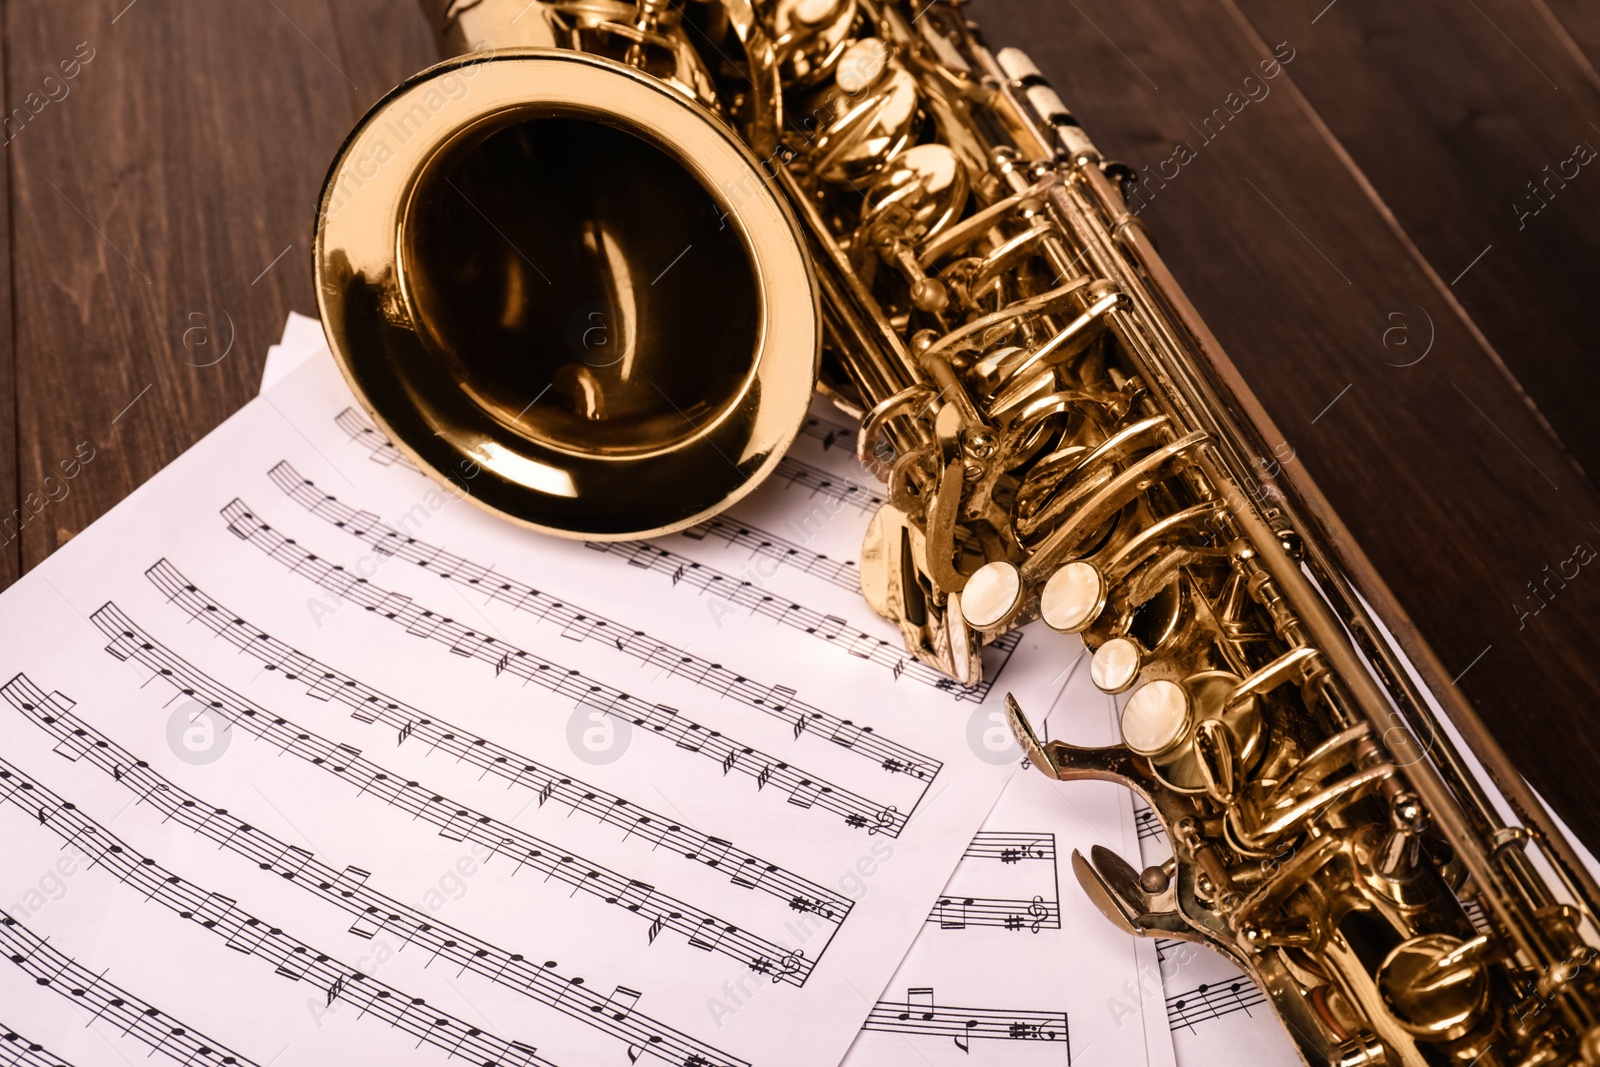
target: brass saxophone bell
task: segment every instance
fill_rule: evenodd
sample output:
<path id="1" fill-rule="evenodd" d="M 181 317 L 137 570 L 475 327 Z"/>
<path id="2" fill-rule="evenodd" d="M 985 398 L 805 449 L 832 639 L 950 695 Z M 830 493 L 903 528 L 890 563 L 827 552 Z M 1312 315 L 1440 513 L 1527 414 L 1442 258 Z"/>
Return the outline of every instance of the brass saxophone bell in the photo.
<path id="1" fill-rule="evenodd" d="M 816 284 L 795 218 L 736 133 L 689 96 L 634 68 L 572 50 L 507 49 L 459 56 L 416 75 L 380 101 L 349 136 L 328 174 L 320 203 L 314 260 L 320 312 L 335 359 L 363 405 L 396 444 L 434 478 L 463 490 L 475 503 L 547 533 L 596 539 L 641 537 L 687 527 L 727 507 L 769 475 L 798 430 L 815 385 L 821 338 Z"/>

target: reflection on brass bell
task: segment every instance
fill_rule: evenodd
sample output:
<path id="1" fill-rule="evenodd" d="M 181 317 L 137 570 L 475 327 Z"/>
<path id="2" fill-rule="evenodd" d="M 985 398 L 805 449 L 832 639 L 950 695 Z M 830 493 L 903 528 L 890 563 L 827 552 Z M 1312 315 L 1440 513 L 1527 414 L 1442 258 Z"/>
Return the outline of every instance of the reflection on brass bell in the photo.
<path id="1" fill-rule="evenodd" d="M 394 89 L 358 126 L 333 164 L 323 194 L 315 250 L 318 297 L 330 347 L 357 396 L 391 440 L 431 476 L 462 488 L 473 502 L 546 532 L 600 539 L 646 536 L 689 526 L 731 505 L 771 472 L 798 431 L 814 388 L 820 344 L 819 299 L 798 224 L 751 151 L 725 122 L 675 88 L 630 66 L 578 52 L 504 49 L 447 60 Z"/>

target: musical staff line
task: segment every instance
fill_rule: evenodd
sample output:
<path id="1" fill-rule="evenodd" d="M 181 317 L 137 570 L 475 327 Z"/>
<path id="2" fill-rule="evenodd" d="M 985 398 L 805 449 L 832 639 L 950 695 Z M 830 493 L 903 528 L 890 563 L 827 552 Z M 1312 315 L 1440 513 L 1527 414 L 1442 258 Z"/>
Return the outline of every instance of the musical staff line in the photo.
<path id="1" fill-rule="evenodd" d="M 1226 984 L 1202 983 L 1194 989 L 1167 996 L 1166 1003 L 1169 1029 L 1189 1028 L 1191 1032 L 1197 1025 L 1216 1020 L 1241 1011 L 1249 1014 L 1250 1010 L 1266 1003 L 1266 996 L 1254 982 L 1242 976 Z"/>
<path id="2" fill-rule="evenodd" d="M 414 741 L 428 753 L 444 753 L 515 785 L 536 792 L 540 808 L 551 801 L 624 831 L 624 840 L 636 839 L 731 875 L 732 884 L 778 897 L 797 911 L 808 911 L 844 921 L 853 902 L 801 876 L 764 861 L 728 842 L 676 823 L 654 811 L 541 764 L 449 722 L 436 719 L 314 659 L 270 635 L 215 601 L 188 580 L 165 558 L 145 572 L 148 579 L 189 618 L 289 681 L 302 682 L 311 698 L 345 704 L 359 723 L 393 728 L 398 746 Z"/>
<path id="3" fill-rule="evenodd" d="M 726 667 L 565 600 L 559 599 L 441 548 L 412 538 L 367 512 L 357 512 L 297 473 L 288 462 L 279 462 L 268 476 L 289 498 L 316 517 L 367 544 L 381 554 L 411 563 L 543 622 L 560 627 L 564 637 L 580 642 L 590 641 L 623 654 L 785 723 L 798 739 L 809 736 L 835 744 L 894 773 L 904 773 L 916 778 L 931 778 L 941 765 L 920 753 L 797 699 L 793 689 L 761 684 Z"/>
<path id="4" fill-rule="evenodd" d="M 809 414 L 801 426 L 801 433 L 821 442 L 824 452 L 829 451 L 835 443 L 842 440 L 844 449 L 852 458 L 855 456 L 858 431 L 838 423 Z"/>
<path id="5" fill-rule="evenodd" d="M 285 843 L 174 784 L 73 714 L 74 701 L 57 692 L 47 694 L 21 673 L 0 688 L 0 695 L 27 719 L 57 741 L 55 751 L 69 760 L 88 762 L 162 815 L 164 822 L 173 822 L 354 917 L 349 933 L 369 940 L 388 930 L 396 934 L 401 950 L 416 945 L 456 966 L 559 1011 L 623 1043 L 672 1064 L 698 1063 L 706 1067 L 745 1067 L 749 1065 L 634 1010 L 635 1000 L 620 1012 L 613 1000 L 587 988 L 583 979 L 556 974 L 551 963 L 540 965 L 454 927 L 431 920 L 425 912 L 408 906 L 366 884 L 364 872 L 317 859 L 311 851 Z"/>
<path id="6" fill-rule="evenodd" d="M 742 581 L 648 541 L 633 542 L 586 542 L 586 546 L 600 553 L 614 555 L 628 564 L 668 576 L 676 586 L 681 581 L 702 592 L 714 594 L 753 613 L 799 630 L 891 671 L 897 678 L 904 675 L 963 701 L 983 702 L 1022 636 L 1013 630 L 987 645 L 996 660 L 978 686 L 966 687 L 905 653 L 900 646 L 857 630 L 849 633 L 847 620 L 810 609 L 786 599 L 768 595 L 749 581 Z M 369 450 L 382 465 L 403 465 L 414 472 L 418 469 L 354 408 L 343 409 L 335 420 L 351 439 Z M 832 483 L 828 474 L 787 457 L 780 462 L 775 479 L 791 468 L 791 484 L 798 478 L 816 486 Z M 870 513 L 883 501 L 873 496 L 875 503 L 865 509 Z"/>
<path id="7" fill-rule="evenodd" d="M 974 836 L 962 858 L 966 859 L 997 860 L 1004 864 L 1013 864 L 1031 861 L 1049 861 L 1053 866 L 1057 857 L 1054 833 L 1022 833 L 980 830 Z"/>
<path id="8" fill-rule="evenodd" d="M 884 497 L 867 489 L 850 478 L 841 478 L 786 454 L 779 462 L 772 477 L 773 482 L 786 482 L 790 488 L 798 486 L 810 491 L 813 496 L 822 495 L 842 503 L 870 516 L 887 502 Z"/>
<path id="9" fill-rule="evenodd" d="M 841 588 L 853 593 L 860 592 L 859 566 L 853 561 L 838 561 L 750 524 L 737 522 L 725 516 L 716 516 L 678 533 L 692 540 L 702 540 L 713 537 L 762 555 L 807 574 L 820 577 Z M 420 475 L 415 465 L 403 454 L 355 408 L 345 407 L 334 420 L 351 440 L 368 450 L 372 460 L 382 466 L 402 466 Z M 848 433 L 835 425 L 834 431 Z"/>
<path id="10" fill-rule="evenodd" d="M 0 1067 L 70 1067 L 66 1060 L 48 1051 L 40 1044 L 29 1040 L 5 1024 L 0 1022 Z M 240 1062 L 237 1057 L 230 1057 L 235 1064 Z M 226 1059 L 218 1062 L 225 1063 Z"/>
<path id="11" fill-rule="evenodd" d="M 89 1023 L 105 1018 L 127 1036 L 184 1065 L 215 1064 L 224 1067 L 257 1067 L 256 1062 L 199 1033 L 124 989 L 110 982 L 47 943 L 9 914 L 0 910 L 0 954 L 40 984 L 90 1014 Z"/>
<path id="12" fill-rule="evenodd" d="M 1166 833 L 1163 825 L 1154 811 L 1140 800 L 1136 799 L 1134 807 L 1137 835 L 1138 840 L 1166 840 Z"/>
<path id="13" fill-rule="evenodd" d="M 678 536 L 702 542 L 712 538 L 726 542 L 728 546 L 747 549 L 752 557 L 761 556 L 805 574 L 818 577 L 839 588 L 855 594 L 860 592 L 860 574 L 857 562 L 837 560 L 756 526 L 718 515 L 679 532 Z"/>
<path id="14" fill-rule="evenodd" d="M 925 921 L 946 930 L 958 930 L 970 927 L 992 927 L 1015 931 L 1027 931 L 1037 934 L 1043 929 L 1061 929 L 1060 903 L 1035 894 L 1031 899 L 1023 899 L 945 896 L 939 899 Z"/>
<path id="15" fill-rule="evenodd" d="M 202 703 L 248 733 L 356 787 L 358 796 L 369 796 L 438 829 L 438 835 L 452 841 L 472 841 L 516 862 L 515 874 L 525 867 L 647 922 L 655 933 L 656 926 L 683 935 L 691 947 L 726 955 L 771 976 L 773 981 L 802 986 L 815 962 L 654 888 L 490 817 L 417 783 L 392 774 L 349 745 L 338 745 L 245 699 L 188 663 L 135 624 L 113 603 L 107 602 L 90 619 L 111 640 L 105 650 L 118 659 L 138 663 L 181 694 Z"/>
<path id="16" fill-rule="evenodd" d="M 135 850 L 57 796 L 0 759 L 0 800 L 9 801 L 30 819 L 91 856 L 93 864 L 151 901 L 223 939 L 228 948 L 274 965 L 275 974 L 323 991 L 329 1006 L 340 1001 L 450 1055 L 487 1067 L 556 1067 L 531 1046 L 495 1036 L 343 964 L 240 908 L 236 901 L 186 881 Z M 0 912 L 0 941 L 23 969 L 33 968 L 37 982 L 51 986 L 65 978 L 72 997 L 82 988 L 86 999 L 98 978 Z M 180 1027 L 169 1028 L 169 1037 L 199 1043 L 199 1039 Z M 106 997 L 107 1009 L 126 998 Z M 214 1054 L 207 1062 L 225 1062 Z"/>
<path id="17" fill-rule="evenodd" d="M 409 457 L 405 455 L 357 409 L 347 406 L 335 418 L 335 422 L 347 435 L 352 442 L 368 450 L 369 460 L 380 466 L 401 466 L 415 473 L 422 474 Z"/>
<path id="18" fill-rule="evenodd" d="M 742 580 L 647 541 L 625 542 L 585 542 L 585 548 L 615 558 L 629 566 L 667 577 L 673 585 L 681 584 L 719 598 L 749 612 L 752 617 L 764 617 L 790 629 L 798 630 L 852 657 L 889 670 L 897 679 L 904 677 L 942 692 L 951 693 L 957 700 L 979 702 L 987 698 L 1001 667 L 1020 641 L 1020 634 L 1015 630 L 990 644 L 999 660 L 977 686 L 963 687 L 947 676 L 911 656 L 899 645 L 851 627 L 845 618 L 825 614 L 786 597 L 776 596 L 749 580 Z"/>
<path id="19" fill-rule="evenodd" d="M 904 814 L 896 806 L 876 803 L 706 727 L 663 705 L 651 705 L 619 689 L 592 680 L 582 674 L 417 606 L 409 597 L 387 591 L 305 550 L 259 519 L 237 498 L 221 511 L 229 531 L 290 571 L 402 628 L 406 633 L 442 644 L 456 655 L 490 665 L 496 676 L 508 675 L 571 699 L 584 706 L 638 726 L 684 750 L 715 762 L 726 776 L 735 771 L 754 780 L 759 791 L 772 784 L 794 806 L 819 809 L 840 816 L 849 826 L 898 837 L 916 803 Z M 927 779 L 916 802 L 927 794 Z"/>
<path id="20" fill-rule="evenodd" d="M 934 1002 L 932 987 L 910 987 L 904 1000 L 881 1000 L 873 1008 L 862 1030 L 902 1034 L 917 1037 L 950 1038 L 964 1052 L 969 1052 L 972 1040 L 1060 1041 L 1065 1050 L 1068 1067 L 1072 1064 L 1067 1012 L 1022 1011 L 1003 1009 L 942 1006 Z"/>

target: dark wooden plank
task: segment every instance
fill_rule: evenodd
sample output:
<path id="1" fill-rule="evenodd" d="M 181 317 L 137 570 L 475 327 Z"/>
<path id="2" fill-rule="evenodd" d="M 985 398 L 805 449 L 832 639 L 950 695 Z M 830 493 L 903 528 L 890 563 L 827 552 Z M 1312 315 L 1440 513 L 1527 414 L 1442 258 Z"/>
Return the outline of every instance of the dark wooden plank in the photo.
<path id="1" fill-rule="evenodd" d="M 22 540 L 22 564 L 31 566 L 161 468 L 255 393 L 265 349 L 279 334 L 288 309 L 315 312 L 309 278 L 309 243 L 314 197 L 328 160 L 350 123 L 350 84 L 339 70 L 325 5 L 317 0 L 192 5 L 168 0 L 99 0 L 87 5 L 10 4 L 7 13 L 10 99 L 36 84 L 59 62 L 84 49 L 81 67 L 64 99 L 47 105 L 9 147 L 16 304 L 15 329 L 22 485 L 35 486 L 86 441 L 95 455 L 45 523 L 30 524 Z"/>
<path id="2" fill-rule="evenodd" d="M 329 5 L 342 62 L 358 88 L 351 96 L 356 117 L 365 112 L 388 90 L 406 78 L 443 58 L 418 0 L 331 0 Z"/>
<path id="3" fill-rule="evenodd" d="M 1600 580 L 1583 573 L 1558 588 L 1537 615 L 1519 619 L 1518 606 L 1538 607 L 1527 586 L 1563 564 L 1580 541 L 1600 547 L 1600 503 L 1449 300 L 1445 287 L 1369 197 L 1341 153 L 1290 89 L 1302 62 L 1303 35 L 1287 35 L 1293 57 L 1259 102 L 1245 103 L 1206 134 L 1203 119 L 1260 82 L 1264 55 L 1242 23 L 1220 4 L 1126 5 L 1113 0 L 1079 0 L 1058 18 L 1042 20 L 1030 0 L 985 0 L 971 9 L 994 41 L 1024 41 L 1107 153 L 1154 170 L 1186 142 L 1193 158 L 1165 166 L 1171 180 L 1149 183 L 1145 212 L 1172 267 L 1286 436 L 1297 466 L 1315 478 L 1401 601 L 1518 765 L 1572 825 L 1591 842 L 1600 837 L 1600 803 L 1588 785 L 1600 743 L 1576 718 L 1600 686 L 1591 621 L 1600 610 Z"/>
<path id="4" fill-rule="evenodd" d="M 1593 81 L 1600 82 L 1600 26 L 1600 9 L 1586 0 L 1530 0 L 1547 29 L 1567 51 L 1587 64 Z"/>
<path id="5" fill-rule="evenodd" d="M 6 203 L 8 209 L 0 215 L 0 588 L 7 586 L 21 573 L 21 527 L 26 522 L 49 522 L 49 494 L 62 492 L 56 483 L 27 490 L 38 494 L 31 503 L 39 505 L 36 518 L 31 507 L 25 510 L 17 472 L 17 430 L 16 423 L 15 350 L 13 340 L 9 249 L 11 226 L 8 191 L 10 162 L 9 154 L 0 170 L 0 199 Z M 8 69 L 6 49 L 0 47 L 0 88 L 4 89 L 5 109 L 27 105 L 5 78 Z M 10 127 L 0 126 L 0 151 L 10 152 L 12 139 L 24 128 L 24 124 L 14 122 Z M 4 29 L 9 6 L 0 1 L 0 32 Z"/>
<path id="6" fill-rule="evenodd" d="M 1395 4 L 1377 0 L 1342 0 L 1309 24 L 1321 4 L 1286 5 L 1265 0 L 1237 0 L 1265 39 L 1293 39 L 1299 52 L 1290 76 L 1353 159 L 1470 316 L 1591 479 L 1600 475 L 1600 422 L 1592 417 L 1593 398 L 1600 395 L 1600 364 L 1589 357 L 1600 328 L 1600 305 L 1590 295 L 1600 287 L 1600 260 L 1591 251 L 1600 241 L 1600 94 L 1587 60 L 1568 49 L 1535 9 L 1540 0 L 1478 0 L 1473 6 L 1442 0 Z"/>

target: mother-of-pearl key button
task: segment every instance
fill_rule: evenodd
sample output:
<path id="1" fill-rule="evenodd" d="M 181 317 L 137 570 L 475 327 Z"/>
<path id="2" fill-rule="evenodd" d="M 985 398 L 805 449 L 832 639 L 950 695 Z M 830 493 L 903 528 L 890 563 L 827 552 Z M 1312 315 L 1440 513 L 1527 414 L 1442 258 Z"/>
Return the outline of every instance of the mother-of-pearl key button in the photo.
<path id="1" fill-rule="evenodd" d="M 1108 693 L 1120 693 L 1131 685 L 1137 675 L 1140 665 L 1140 654 L 1136 645 L 1128 638 L 1118 637 L 1105 642 L 1094 654 L 1091 664 L 1091 678 L 1097 687 Z"/>
<path id="2" fill-rule="evenodd" d="M 1017 604 L 1022 588 L 1021 574 L 1017 567 L 1008 561 L 999 560 L 990 562 L 981 567 L 968 579 L 960 600 L 962 614 L 968 625 L 976 629 L 984 629 L 995 625 L 1005 618 Z"/>
<path id="3" fill-rule="evenodd" d="M 1177 683 L 1164 679 L 1157 679 L 1141 687 L 1132 694 L 1122 712 L 1121 729 L 1127 748 L 1141 755 L 1156 755 L 1171 747 L 1182 735 L 1188 724 L 1189 700 L 1186 691 Z"/>
<path id="4" fill-rule="evenodd" d="M 1041 592 L 1040 611 L 1046 624 L 1059 631 L 1069 633 L 1077 632 L 1093 621 L 1103 605 L 1103 583 L 1099 572 L 1093 565 L 1083 561 L 1072 561 L 1057 570 L 1049 579 Z"/>

